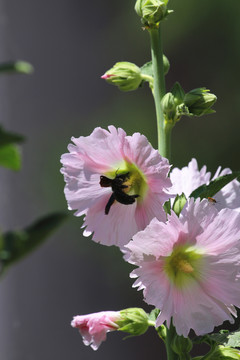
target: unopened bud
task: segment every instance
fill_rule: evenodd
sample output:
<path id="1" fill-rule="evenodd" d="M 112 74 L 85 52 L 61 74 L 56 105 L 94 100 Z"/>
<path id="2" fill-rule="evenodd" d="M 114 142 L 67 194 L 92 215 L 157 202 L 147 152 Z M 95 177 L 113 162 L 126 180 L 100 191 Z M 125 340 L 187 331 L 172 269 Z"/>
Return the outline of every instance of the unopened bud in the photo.
<path id="1" fill-rule="evenodd" d="M 184 96 L 184 103 L 187 107 L 189 111 L 190 115 L 200 116 L 206 114 L 214 113 L 215 111 L 210 108 L 214 105 L 215 101 L 216 103 L 217 97 L 213 94 L 208 92 L 210 91 L 205 88 L 199 88 L 192 90 Z"/>
<path id="2" fill-rule="evenodd" d="M 192 342 L 188 337 L 186 338 L 182 336 L 180 336 L 176 334 L 171 345 L 174 352 L 180 356 L 182 359 L 182 357 L 184 354 L 187 360 L 187 354 L 191 351 L 193 344 L 192 346 Z"/>
<path id="3" fill-rule="evenodd" d="M 162 107 L 162 109 L 166 119 L 174 121 L 175 120 L 176 110 L 176 105 L 175 103 L 173 94 L 170 91 L 163 96 L 161 103 Z"/>
<path id="4" fill-rule="evenodd" d="M 116 321 L 119 327 L 119 329 L 118 330 L 129 333 L 131 335 L 136 336 L 144 334 L 147 330 L 149 326 L 148 320 L 148 316 L 144 310 L 140 308 L 129 308 L 120 311 L 121 319 Z"/>
<path id="5" fill-rule="evenodd" d="M 164 54 L 163 56 L 163 60 L 164 74 L 165 76 L 168 72 L 170 67 L 170 64 L 168 59 Z"/>
<path id="6" fill-rule="evenodd" d="M 118 86 L 119 89 L 123 91 L 130 91 L 135 90 L 139 87 L 143 80 L 141 76 L 141 71 L 139 67 L 132 63 L 128 62 L 118 62 L 109 70 L 104 74 L 101 78 L 105 79 L 108 83 Z"/>
<path id="7" fill-rule="evenodd" d="M 167 16 L 169 12 L 167 8 L 167 6 L 168 0 L 137 0 L 136 4 L 135 5 L 135 10 L 139 16 L 140 16 L 142 21 L 145 26 L 149 26 L 156 25 Z"/>

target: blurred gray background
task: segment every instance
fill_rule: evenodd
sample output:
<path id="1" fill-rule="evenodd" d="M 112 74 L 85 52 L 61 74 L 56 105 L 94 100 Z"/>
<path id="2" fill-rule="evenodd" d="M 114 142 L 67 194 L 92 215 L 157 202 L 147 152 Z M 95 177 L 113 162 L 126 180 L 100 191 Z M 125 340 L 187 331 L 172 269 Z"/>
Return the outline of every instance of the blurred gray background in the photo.
<path id="1" fill-rule="evenodd" d="M 60 157 L 67 149 L 71 136 L 89 135 L 96 126 L 106 127 L 111 124 L 123 127 L 129 135 L 136 131 L 146 134 L 153 146 L 157 146 L 154 104 L 147 85 L 135 92 L 123 93 L 102 81 L 99 77 L 117 61 L 131 61 L 140 66 L 150 60 L 149 39 L 133 9 L 135 1 L 94 0 L 90 2 L 77 0 L 0 0 L 0 62 L 19 59 L 30 61 L 36 69 L 32 76 L 13 75 L 0 77 L 0 121 L 6 129 L 24 134 L 28 139 L 22 147 L 23 161 L 22 171 L 15 173 L 4 169 L 0 170 L 1 195 L 0 210 L 0 223 L 3 230 L 22 228 L 41 216 L 54 211 L 67 210 L 67 205 L 63 194 L 64 182 L 60 172 Z M 151 308 L 142 302 L 142 293 L 131 288 L 132 282 L 129 278 L 130 266 L 123 262 L 119 249 L 103 247 L 82 236 L 82 219 L 73 216 L 38 250 L 8 270 L 0 284 L 0 346 L 1 360 L 84 359 L 145 359 L 153 355 L 165 360 L 164 350 L 154 330 L 138 338 L 123 340 L 123 333 L 109 333 L 107 342 L 102 344 L 97 353 L 83 345 L 78 332 L 69 325 L 73 315 L 90 313 L 103 310 L 117 310 L 133 306 L 144 307 L 148 312 Z M 177 79 L 186 91 L 204 85 L 217 95 L 216 114 L 196 119 L 183 118 L 175 128 L 173 134 L 172 162 L 174 166 L 183 167 L 195 156 L 201 165 L 206 164 L 213 173 L 219 165 L 239 171 L 240 91 L 240 43 L 240 0 L 221 1 L 217 0 L 169 0 L 169 7 L 175 11 L 163 25 L 164 52 L 170 60 L 171 68 L 166 80 L 168 91 Z"/>

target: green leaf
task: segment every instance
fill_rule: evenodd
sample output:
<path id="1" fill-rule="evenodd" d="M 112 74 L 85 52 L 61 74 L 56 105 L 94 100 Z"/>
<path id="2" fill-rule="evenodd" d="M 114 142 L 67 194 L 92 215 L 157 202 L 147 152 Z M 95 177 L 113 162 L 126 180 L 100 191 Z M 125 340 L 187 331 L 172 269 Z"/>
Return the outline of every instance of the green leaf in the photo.
<path id="1" fill-rule="evenodd" d="M 227 338 L 227 342 L 225 343 L 227 347 L 228 346 L 233 347 L 233 348 L 240 347 L 240 329 L 236 330 L 238 331 L 232 332 L 231 332 Z"/>
<path id="2" fill-rule="evenodd" d="M 139 69 L 141 70 L 141 74 L 153 77 L 153 74 L 152 61 L 150 61 L 146 63 Z"/>
<path id="3" fill-rule="evenodd" d="M 209 338 L 214 341 L 219 345 L 222 345 L 231 347 L 236 348 L 236 347 L 240 347 L 240 329 L 237 330 L 232 332 L 230 332 L 227 330 L 221 330 L 220 333 L 219 333 L 208 335 Z"/>
<path id="4" fill-rule="evenodd" d="M 17 146 L 12 144 L 7 144 L 9 145 L 1 146 L 0 149 L 0 166 L 2 166 L 8 168 L 12 170 L 19 170 L 21 166 L 21 158 L 19 150 Z"/>
<path id="5" fill-rule="evenodd" d="M 57 229 L 67 218 L 69 214 L 63 213 L 53 213 L 55 214 L 48 215 L 37 221 L 28 227 L 23 230 L 17 231 L 10 231 L 1 235 L 0 240 L 0 260 L 2 264 L 2 272 L 11 264 L 19 260 L 26 255 L 32 251 L 38 246 L 44 242 L 51 233 Z"/>
<path id="6" fill-rule="evenodd" d="M 10 62 L 0 63 L 0 73 L 14 73 L 27 74 L 31 74 L 34 70 L 33 66 L 29 63 L 24 61 L 12 61 L 14 62 Z"/>
<path id="7" fill-rule="evenodd" d="M 204 184 L 196 189 L 191 193 L 190 197 L 203 199 L 204 198 L 212 197 L 218 192 L 226 185 L 232 181 L 233 180 L 240 176 L 240 171 L 237 171 L 230 174 L 224 175 L 217 178 L 209 183 L 209 185 Z"/>
<path id="8" fill-rule="evenodd" d="M 139 69 L 141 70 L 141 74 L 153 77 L 154 76 L 153 73 L 152 61 L 150 61 L 146 63 Z M 164 74 L 165 76 L 168 72 L 170 67 L 170 64 L 168 58 L 164 55 L 163 56 L 163 60 Z"/>
<path id="9" fill-rule="evenodd" d="M 26 139 L 23 136 L 15 133 L 5 131 L 1 125 L 0 127 L 0 147 L 11 143 L 20 143 L 24 141 Z"/>
<path id="10" fill-rule="evenodd" d="M 187 200 L 185 195 L 183 192 L 181 195 L 177 195 L 176 197 L 172 208 L 174 212 L 175 212 L 177 216 L 179 216 Z"/>

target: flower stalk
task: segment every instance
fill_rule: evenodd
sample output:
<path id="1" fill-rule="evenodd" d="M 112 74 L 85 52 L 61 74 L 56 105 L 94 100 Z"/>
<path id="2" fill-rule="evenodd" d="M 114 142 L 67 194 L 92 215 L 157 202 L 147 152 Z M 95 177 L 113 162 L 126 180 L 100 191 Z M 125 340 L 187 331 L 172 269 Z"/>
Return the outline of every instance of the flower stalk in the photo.
<path id="1" fill-rule="evenodd" d="M 153 90 L 153 94 L 155 105 L 157 122 L 158 144 L 158 149 L 160 153 L 163 157 L 170 159 L 171 134 L 172 126 L 169 124 L 165 124 L 165 120 L 163 110 L 161 105 L 161 101 L 166 92 L 165 87 L 165 82 L 163 60 L 163 56 L 161 36 L 161 23 L 159 26 L 148 29 L 150 35 L 151 45 L 151 51 L 153 68 L 154 82 Z"/>
<path id="2" fill-rule="evenodd" d="M 176 335 L 176 331 L 174 325 L 173 327 L 172 320 L 169 328 L 166 327 L 166 336 L 165 343 L 167 354 L 167 359 L 170 360 L 178 360 L 178 355 L 174 352 L 172 348 L 172 344 L 173 340 Z"/>

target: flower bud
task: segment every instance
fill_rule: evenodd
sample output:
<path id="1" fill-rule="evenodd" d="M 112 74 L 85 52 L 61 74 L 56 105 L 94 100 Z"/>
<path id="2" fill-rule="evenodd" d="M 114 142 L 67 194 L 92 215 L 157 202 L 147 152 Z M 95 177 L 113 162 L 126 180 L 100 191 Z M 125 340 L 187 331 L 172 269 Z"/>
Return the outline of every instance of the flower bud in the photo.
<path id="1" fill-rule="evenodd" d="M 215 112 L 211 108 L 215 102 L 216 102 L 217 98 L 214 94 L 209 93 L 209 92 L 210 91 L 205 88 L 199 88 L 192 90 L 184 96 L 184 103 L 188 108 L 190 115 L 200 116 L 205 114 L 209 114 Z"/>
<path id="2" fill-rule="evenodd" d="M 137 13 L 142 19 L 142 21 L 145 26 L 149 26 L 156 25 L 168 15 L 167 5 L 168 1 L 169 0 L 137 0 L 136 4 L 135 5 L 135 10 Z"/>
<path id="3" fill-rule="evenodd" d="M 78 329 L 83 339 L 83 343 L 87 346 L 91 346 L 93 350 L 97 350 L 102 342 L 106 340 L 106 335 L 108 332 L 117 330 L 119 327 L 116 321 L 121 319 L 120 311 L 104 311 L 85 315 L 78 315 L 74 317 L 71 323 L 71 326 Z"/>
<path id="4" fill-rule="evenodd" d="M 139 87 L 142 82 L 141 71 L 139 67 L 132 63 L 128 62 L 118 62 L 109 70 L 104 74 L 101 78 L 105 79 L 108 83 L 118 86 L 119 89 L 123 91 L 130 91 L 135 90 Z"/>
<path id="5" fill-rule="evenodd" d="M 129 308 L 120 311 L 121 319 L 116 321 L 119 327 L 119 329 L 118 330 L 129 333 L 131 335 L 136 336 L 144 334 L 147 330 L 149 326 L 148 320 L 148 316 L 143 309 L 139 308 Z"/>
<path id="6" fill-rule="evenodd" d="M 175 335 L 175 336 L 171 345 L 174 352 L 180 356 L 181 357 L 184 355 L 187 359 L 187 353 L 188 355 L 192 348 L 192 341 L 188 338 L 182 337 L 184 336 Z"/>
<path id="7" fill-rule="evenodd" d="M 175 120 L 176 110 L 176 105 L 174 100 L 175 100 L 173 95 L 170 91 L 163 96 L 161 103 L 162 107 L 162 109 L 166 119 L 174 121 Z"/>
<path id="8" fill-rule="evenodd" d="M 170 67 L 170 63 L 168 59 L 164 54 L 163 56 L 163 60 L 164 74 L 165 76 L 168 72 Z"/>

